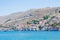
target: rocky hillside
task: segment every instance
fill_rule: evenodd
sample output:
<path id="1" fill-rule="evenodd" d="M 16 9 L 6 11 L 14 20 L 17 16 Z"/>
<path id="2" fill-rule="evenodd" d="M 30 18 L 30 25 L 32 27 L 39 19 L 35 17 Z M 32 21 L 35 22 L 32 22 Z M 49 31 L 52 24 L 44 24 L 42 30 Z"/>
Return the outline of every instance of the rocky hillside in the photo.
<path id="1" fill-rule="evenodd" d="M 38 20 L 42 19 L 42 17 L 46 15 L 50 15 L 57 16 L 59 19 L 60 22 L 60 16 L 59 18 L 60 14 L 60 7 L 56 7 L 52 8 L 49 7 L 45 8 L 35 9 L 31 9 L 27 11 L 23 12 L 12 13 L 12 14 L 6 16 L 0 17 L 0 24 L 1 28 L 0 29 L 5 29 L 3 28 L 7 29 L 5 28 L 9 29 L 7 28 L 12 29 L 10 28 L 14 26 L 19 28 L 20 29 L 24 27 L 28 27 L 27 22 L 30 22 L 32 20 Z"/>

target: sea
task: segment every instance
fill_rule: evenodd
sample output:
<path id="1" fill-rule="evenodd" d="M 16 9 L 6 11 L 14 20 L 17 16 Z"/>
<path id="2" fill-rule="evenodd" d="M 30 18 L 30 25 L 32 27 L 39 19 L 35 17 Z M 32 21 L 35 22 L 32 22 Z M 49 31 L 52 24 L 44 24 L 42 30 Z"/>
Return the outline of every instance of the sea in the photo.
<path id="1" fill-rule="evenodd" d="M 1 30 L 0 35 L 0 40 L 60 40 L 60 31 L 8 31 L 2 32 Z"/>

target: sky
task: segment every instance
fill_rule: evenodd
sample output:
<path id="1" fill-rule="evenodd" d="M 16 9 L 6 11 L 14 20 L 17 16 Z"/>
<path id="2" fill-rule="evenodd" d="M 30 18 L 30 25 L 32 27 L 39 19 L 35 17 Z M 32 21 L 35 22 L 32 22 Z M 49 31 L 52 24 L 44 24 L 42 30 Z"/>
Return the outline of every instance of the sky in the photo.
<path id="1" fill-rule="evenodd" d="M 8 15 L 9 14 L 22 11 L 26 11 L 30 9 L 39 8 L 52 7 L 60 7 L 60 0 L 0 0 L 0 16 Z"/>

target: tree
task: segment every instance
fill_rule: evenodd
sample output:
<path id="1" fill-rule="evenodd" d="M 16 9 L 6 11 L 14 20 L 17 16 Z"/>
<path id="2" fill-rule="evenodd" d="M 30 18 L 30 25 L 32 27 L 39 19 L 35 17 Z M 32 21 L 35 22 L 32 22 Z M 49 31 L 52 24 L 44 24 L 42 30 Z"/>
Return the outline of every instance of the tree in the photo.
<path id="1" fill-rule="evenodd" d="M 12 26 L 11 28 L 12 30 L 16 30 L 18 29 L 14 26 Z"/>
<path id="2" fill-rule="evenodd" d="M 44 20 L 49 18 L 49 16 L 47 15 L 45 16 L 43 16 L 43 18 Z"/>
<path id="3" fill-rule="evenodd" d="M 52 19 L 56 16 L 52 16 L 51 19 Z"/>
<path id="4" fill-rule="evenodd" d="M 29 22 L 27 22 L 27 24 L 32 24 Z"/>
<path id="5" fill-rule="evenodd" d="M 55 27 L 58 25 L 55 23 L 54 23 L 50 26 Z"/>
<path id="6" fill-rule="evenodd" d="M 41 26 L 37 26 L 39 27 L 39 31 L 40 30 L 43 28 Z"/>
<path id="7" fill-rule="evenodd" d="M 37 20 L 32 20 L 31 22 L 34 24 L 39 24 L 39 21 Z"/>

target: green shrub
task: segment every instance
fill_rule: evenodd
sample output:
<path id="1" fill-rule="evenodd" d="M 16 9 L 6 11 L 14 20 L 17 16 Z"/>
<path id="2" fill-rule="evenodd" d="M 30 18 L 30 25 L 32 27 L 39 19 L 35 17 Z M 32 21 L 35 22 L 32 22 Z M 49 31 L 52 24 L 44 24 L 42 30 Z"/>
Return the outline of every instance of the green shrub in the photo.
<path id="1" fill-rule="evenodd" d="M 43 28 L 41 26 L 37 26 L 39 27 L 39 31 L 40 30 Z"/>
<path id="2" fill-rule="evenodd" d="M 39 24 L 39 21 L 37 20 L 32 20 L 31 23 L 35 24 Z"/>
<path id="3" fill-rule="evenodd" d="M 56 27 L 57 25 L 58 24 L 54 23 L 53 22 L 52 27 Z"/>
<path id="4" fill-rule="evenodd" d="M 52 16 L 51 19 L 52 19 L 56 16 Z"/>
<path id="5" fill-rule="evenodd" d="M 29 22 L 27 22 L 27 24 L 32 24 Z"/>
<path id="6" fill-rule="evenodd" d="M 45 16 L 43 16 L 43 18 L 44 20 L 49 18 L 49 16 L 47 15 Z"/>

